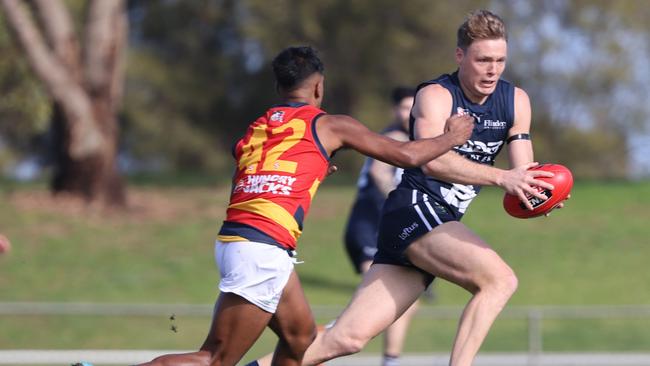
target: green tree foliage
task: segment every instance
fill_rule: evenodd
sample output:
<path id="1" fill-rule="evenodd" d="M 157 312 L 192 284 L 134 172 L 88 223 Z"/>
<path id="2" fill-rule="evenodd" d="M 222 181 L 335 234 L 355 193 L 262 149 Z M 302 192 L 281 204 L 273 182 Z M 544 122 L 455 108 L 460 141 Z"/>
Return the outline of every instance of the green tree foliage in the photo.
<path id="1" fill-rule="evenodd" d="M 130 38 L 125 96 L 122 114 L 121 148 L 130 156 L 166 169 L 230 174 L 230 147 L 249 123 L 269 105 L 277 101 L 269 63 L 275 54 L 288 45 L 310 44 L 319 49 L 326 64 L 326 93 L 324 107 L 329 113 L 348 113 L 378 131 L 390 120 L 389 92 L 394 85 L 411 85 L 454 70 L 455 31 L 469 10 L 488 7 L 503 16 L 510 31 L 510 57 L 506 76 L 529 92 L 533 108 L 533 131 L 538 160 L 569 164 L 580 177 L 619 177 L 628 175 L 629 136 L 643 129 L 649 113 L 641 97 L 648 94 L 648 77 L 635 72 L 647 54 L 648 7 L 639 1 L 594 1 L 542 2 L 514 0 L 495 1 L 463 0 L 451 2 L 420 0 L 398 2 L 386 0 L 366 1 L 323 0 L 319 1 L 279 0 L 161 1 L 134 0 L 129 2 Z M 0 62 L 0 88 L 10 96 L 0 101 L 0 136 L 26 149 L 29 133 L 44 130 L 49 107 L 19 58 L 5 57 Z M 338 154 L 341 172 L 355 176 L 362 158 L 358 154 Z M 12 54 L 7 35 L 0 32 L 0 50 Z M 29 123 L 8 123 L 11 118 Z"/>
<path id="2" fill-rule="evenodd" d="M 20 57 L 20 51 L 13 43 L 2 16 L 0 16 L 0 73 L 0 123 L 0 172 L 16 163 L 18 159 L 32 152 L 36 148 L 34 138 L 45 133 L 48 127 L 47 118 L 50 112 L 50 104 L 38 81 L 32 77 L 29 68 L 24 58 Z"/>
<path id="3" fill-rule="evenodd" d="M 242 3 L 235 1 L 211 2 L 184 1 L 158 2 L 132 2 L 132 49 L 128 66 L 127 99 L 125 103 L 126 131 L 126 146 L 136 156 L 163 156 L 172 168 L 188 170 L 221 170 L 229 166 L 230 146 L 236 137 L 242 134 L 247 124 L 273 100 L 273 88 L 268 70 L 245 70 L 246 51 L 239 13 Z"/>
<path id="4" fill-rule="evenodd" d="M 224 154 L 250 121 L 258 116 L 268 105 L 277 101 L 269 65 L 273 56 L 286 46 L 309 44 L 319 49 L 326 64 L 326 93 L 324 108 L 331 113 L 350 113 L 377 131 L 391 120 L 389 94 L 395 85 L 412 85 L 453 69 L 454 36 L 450 37 L 465 14 L 486 1 L 431 2 L 423 0 L 404 2 L 382 1 L 350 1 L 335 0 L 312 2 L 292 0 L 265 1 L 250 0 L 244 1 L 194 2 L 132 2 L 132 49 L 130 59 L 126 108 L 128 137 L 139 142 L 127 144 L 141 155 L 162 151 L 183 167 L 220 169 L 229 158 Z M 339 162 L 352 175 L 356 175 L 361 157 L 350 160 L 345 158 Z"/>

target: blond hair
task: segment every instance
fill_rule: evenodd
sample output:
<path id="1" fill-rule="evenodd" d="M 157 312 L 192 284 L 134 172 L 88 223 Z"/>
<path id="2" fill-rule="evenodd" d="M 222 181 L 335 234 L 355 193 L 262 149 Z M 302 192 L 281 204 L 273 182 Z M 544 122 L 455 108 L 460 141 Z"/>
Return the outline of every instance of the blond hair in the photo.
<path id="1" fill-rule="evenodd" d="M 466 50 L 475 40 L 494 39 L 503 39 L 507 41 L 507 35 L 504 22 L 498 15 L 486 10 L 478 10 L 469 14 L 459 28 L 457 34 L 457 46 L 464 50 Z"/>

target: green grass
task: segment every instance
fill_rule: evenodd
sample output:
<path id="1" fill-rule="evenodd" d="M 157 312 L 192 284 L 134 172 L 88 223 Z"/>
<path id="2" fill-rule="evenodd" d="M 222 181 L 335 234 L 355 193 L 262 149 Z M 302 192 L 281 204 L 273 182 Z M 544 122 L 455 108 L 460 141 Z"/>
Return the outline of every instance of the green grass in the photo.
<path id="1" fill-rule="evenodd" d="M 131 191 L 136 207 L 124 213 L 102 214 L 65 205 L 52 207 L 42 187 L 12 187 L 12 192 L 1 192 L 0 231 L 12 239 L 13 251 L 0 259 L 0 301 L 34 301 L 140 303 L 212 303 L 217 295 L 218 273 L 213 262 L 212 244 L 222 219 L 227 201 L 228 188 L 185 188 L 137 186 Z M 501 207 L 502 192 L 495 189 L 486 189 L 471 207 L 463 221 L 496 249 L 518 274 L 520 286 L 510 305 L 531 305 L 650 304 L 650 272 L 646 263 L 650 255 L 650 183 L 579 183 L 575 187 L 566 208 L 553 213 L 550 218 L 520 220 L 508 217 Z M 179 333 L 170 332 L 168 317 L 30 316 L 0 316 L 0 348 L 170 348 L 193 349 L 199 345 L 207 330 L 209 317 L 182 317 L 177 320 Z M 354 273 L 342 246 L 342 230 L 354 192 L 352 186 L 338 187 L 325 185 L 316 197 L 299 244 L 299 257 L 306 262 L 297 267 L 310 303 L 341 306 L 346 304 L 359 279 Z M 551 351 L 650 351 L 650 319 L 545 319 L 543 323 L 544 349 Z M 449 351 L 456 325 L 456 319 L 441 320 L 420 317 L 411 328 L 406 348 L 408 352 Z M 524 351 L 527 346 L 527 325 L 525 320 L 500 318 L 482 348 L 487 351 Z M 448 283 L 436 281 L 437 301 L 424 306 L 462 305 L 470 298 L 466 292 Z M 267 333 L 250 354 L 255 355 L 270 350 L 273 336 Z M 375 339 L 366 351 L 378 351 L 381 343 Z"/>

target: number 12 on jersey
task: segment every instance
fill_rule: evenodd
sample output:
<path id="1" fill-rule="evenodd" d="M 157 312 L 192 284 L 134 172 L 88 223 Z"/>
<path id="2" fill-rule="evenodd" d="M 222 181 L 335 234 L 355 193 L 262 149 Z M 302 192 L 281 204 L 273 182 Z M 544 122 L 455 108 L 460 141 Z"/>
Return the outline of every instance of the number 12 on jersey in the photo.
<path id="1" fill-rule="evenodd" d="M 253 128 L 253 131 L 248 143 L 242 146 L 242 154 L 239 160 L 239 169 L 245 169 L 245 174 L 254 174 L 260 171 L 271 171 L 291 173 L 295 173 L 297 168 L 297 162 L 279 159 L 280 155 L 291 148 L 301 140 L 305 133 L 306 125 L 305 121 L 298 119 L 292 119 L 292 120 L 277 127 L 270 129 L 267 124 L 261 124 Z M 291 129 L 291 134 L 282 134 L 289 129 Z"/>

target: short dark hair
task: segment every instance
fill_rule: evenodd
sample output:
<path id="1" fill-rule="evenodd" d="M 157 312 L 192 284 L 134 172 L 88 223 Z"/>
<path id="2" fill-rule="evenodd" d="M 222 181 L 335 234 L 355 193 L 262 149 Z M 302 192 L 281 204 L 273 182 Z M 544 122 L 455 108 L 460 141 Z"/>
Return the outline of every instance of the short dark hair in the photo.
<path id="1" fill-rule="evenodd" d="M 507 34 L 504 22 L 499 16 L 487 10 L 477 10 L 469 14 L 459 28 L 457 32 L 457 47 L 466 50 L 475 40 L 496 39 L 503 39 L 507 42 Z"/>
<path id="2" fill-rule="evenodd" d="M 319 58 L 315 49 L 309 46 L 299 46 L 297 47 L 289 47 L 280 52 L 274 59 L 272 63 L 273 71 L 276 79 L 277 87 L 288 91 L 293 89 L 310 76 L 315 73 L 323 74 L 324 70 L 324 66 L 322 62 Z"/>
<path id="3" fill-rule="evenodd" d="M 400 86 L 398 86 L 393 89 L 391 93 L 391 97 L 393 104 L 394 105 L 398 105 L 404 98 L 411 97 L 415 97 L 415 89 L 410 87 Z"/>

